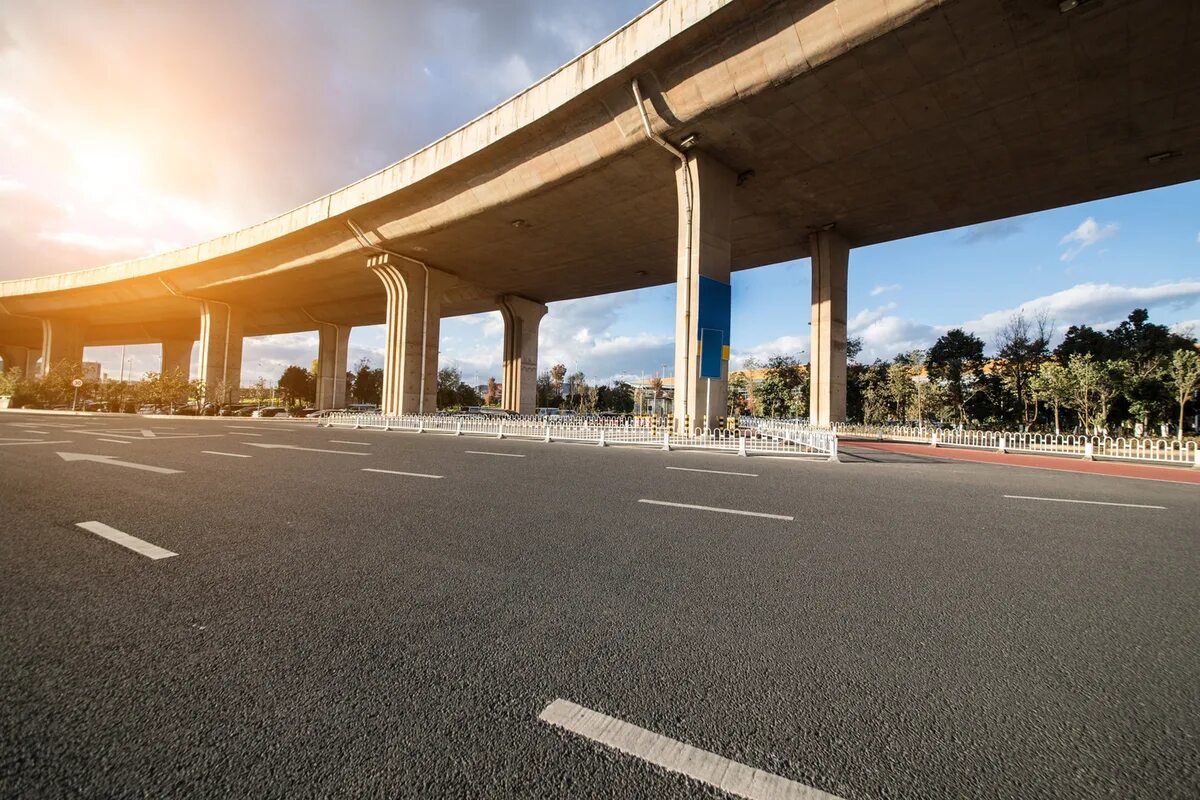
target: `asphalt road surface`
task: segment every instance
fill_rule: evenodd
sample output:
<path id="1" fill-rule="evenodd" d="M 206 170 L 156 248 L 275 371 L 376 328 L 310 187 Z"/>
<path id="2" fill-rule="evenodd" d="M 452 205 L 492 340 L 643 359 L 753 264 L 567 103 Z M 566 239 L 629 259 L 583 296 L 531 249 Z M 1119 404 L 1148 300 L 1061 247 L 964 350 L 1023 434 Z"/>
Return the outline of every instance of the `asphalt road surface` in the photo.
<path id="1" fill-rule="evenodd" d="M 1200 791 L 1200 492 L 1193 486 L 846 450 L 844 464 L 338 429 L 274 420 L 93 418 L 0 414 L 0 795 L 7 797 L 729 797 L 714 785 L 673 772 L 539 718 L 558 699 L 658 735 L 841 798 L 1195 797 Z"/>

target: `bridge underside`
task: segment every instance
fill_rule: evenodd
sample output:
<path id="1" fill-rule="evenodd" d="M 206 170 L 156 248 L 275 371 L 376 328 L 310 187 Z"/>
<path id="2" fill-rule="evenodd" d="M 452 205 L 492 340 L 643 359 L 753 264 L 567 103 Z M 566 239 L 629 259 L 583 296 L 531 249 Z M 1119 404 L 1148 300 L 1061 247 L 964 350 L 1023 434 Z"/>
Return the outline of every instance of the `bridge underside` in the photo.
<path id="1" fill-rule="evenodd" d="M 837 55 L 779 82 L 752 85 L 745 77 L 780 72 L 772 60 L 803 58 L 815 40 L 801 26 L 833 3 L 785 2 L 732 4 L 712 15 L 712 30 L 681 34 L 523 133 L 520 142 L 500 142 L 414 185 L 276 240 L 191 267 L 101 286 L 2 298 L 9 314 L 67 317 L 93 333 L 88 344 L 162 340 L 162 330 L 196 327 L 196 296 L 244 307 L 246 335 L 312 330 L 315 318 L 343 325 L 379 324 L 387 318 L 388 300 L 346 223 L 350 217 L 377 243 L 426 262 L 448 275 L 439 298 L 442 317 L 495 309 L 500 296 L 521 296 L 541 303 L 669 283 L 677 280 L 679 205 L 672 156 L 646 139 L 628 86 L 638 78 L 653 125 L 675 143 L 694 135 L 695 148 L 739 176 L 730 200 L 730 268 L 736 271 L 808 256 L 811 233 L 833 225 L 851 248 L 1200 178 L 1200 5 L 1189 0 L 1138 0 L 1087 4 L 1065 14 L 1050 0 L 956 0 L 931 7 L 876 37 L 842 44 Z M 41 340 L 37 323 L 0 315 L 0 340 Z M 611 154 L 575 169 L 563 165 L 589 148 Z M 486 203 L 493 186 L 513 184 L 504 202 Z M 837 2 L 838 12 L 883 4 Z M 705 105 L 705 95 L 723 92 L 733 100 Z M 437 215 L 476 202 L 472 213 Z"/>

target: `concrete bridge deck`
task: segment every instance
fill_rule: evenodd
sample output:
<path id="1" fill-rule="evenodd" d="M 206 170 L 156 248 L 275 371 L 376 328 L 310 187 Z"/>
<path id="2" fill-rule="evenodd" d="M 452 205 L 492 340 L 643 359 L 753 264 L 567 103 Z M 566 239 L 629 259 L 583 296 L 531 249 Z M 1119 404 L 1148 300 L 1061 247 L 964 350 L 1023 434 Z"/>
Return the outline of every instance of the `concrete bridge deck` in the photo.
<path id="1" fill-rule="evenodd" d="M 88 345 L 201 339 L 201 347 L 229 347 L 204 336 L 205 309 L 224 305 L 234 320 L 208 326 L 238 336 L 395 322 L 394 348 L 411 339 L 417 322 L 398 311 L 410 291 L 422 299 L 418 350 L 436 354 L 435 318 L 494 309 L 508 296 L 534 304 L 680 281 L 682 299 L 696 274 L 728 283 L 729 272 L 811 255 L 816 231 L 832 246 L 817 266 L 827 312 L 813 312 L 815 357 L 843 363 L 845 267 L 848 248 L 1200 178 L 1200 7 L 1187 0 L 1090 2 L 1064 13 L 1053 0 L 664 0 L 575 60 L 510 100 L 391 167 L 267 222 L 182 250 L 78 272 L 0 283 L 0 344 L 24 349 L 46 367 Z M 695 373 L 694 296 L 680 301 L 682 375 Z M 368 243 L 396 253 L 391 285 L 367 265 Z M 680 160 L 648 138 L 642 115 L 654 134 L 687 151 L 691 177 L 675 175 Z M 398 354 L 388 362 L 401 398 L 406 375 L 429 374 L 429 363 L 401 368 Z M 814 392 L 823 392 L 837 417 L 837 376 L 817 370 Z M 518 373 L 536 364 L 536 321 L 528 317 L 533 339 Z M 406 276 L 415 267 L 413 258 L 437 272 Z M 516 364 L 518 345 L 509 343 L 504 358 Z M 645 102 L 633 98 L 636 79 Z M 521 391 L 505 403 L 518 408 Z"/>

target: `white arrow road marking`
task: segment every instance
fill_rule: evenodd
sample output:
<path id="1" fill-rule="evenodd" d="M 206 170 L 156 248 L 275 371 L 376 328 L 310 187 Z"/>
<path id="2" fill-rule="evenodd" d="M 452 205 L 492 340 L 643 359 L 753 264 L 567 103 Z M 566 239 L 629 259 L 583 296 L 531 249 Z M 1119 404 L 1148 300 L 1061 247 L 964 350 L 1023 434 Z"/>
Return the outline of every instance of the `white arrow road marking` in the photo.
<path id="1" fill-rule="evenodd" d="M 31 444 L 43 445 L 54 444 L 71 443 L 71 440 L 57 440 L 53 441 L 43 440 L 18 440 L 16 441 L 6 441 L 0 442 L 0 446 L 11 446 Z"/>
<path id="2" fill-rule="evenodd" d="M 840 800 L 836 796 L 806 785 L 731 760 L 562 699 L 555 699 L 540 713 L 539 718 L 543 721 L 661 767 L 738 796 L 755 800 Z"/>
<path id="3" fill-rule="evenodd" d="M 300 447 L 295 445 L 262 443 L 243 442 L 244 445 L 268 449 L 282 449 L 332 454 L 341 454 L 357 456 L 366 456 L 371 454 L 362 452 Z"/>
<path id="4" fill-rule="evenodd" d="M 646 499 L 638 499 L 639 503 L 688 509 L 710 511 L 722 513 L 791 521 L 795 520 L 793 516 L 780 515 L 758 512 L 690 504 L 679 503 Z"/>
<path id="5" fill-rule="evenodd" d="M 427 474 L 380 469 L 364 468 L 362 471 L 395 475 L 434 479 L 440 479 L 444 477 L 440 475 Z"/>
<path id="6" fill-rule="evenodd" d="M 181 473 L 181 470 L 172 469 L 117 460 L 114 456 L 61 452 L 56 453 L 65 461 L 71 462 L 76 461 L 87 461 L 163 474 L 174 474 Z"/>
<path id="7" fill-rule="evenodd" d="M 151 559 L 156 560 L 175 556 L 179 554 L 157 546 L 96 521 L 89 521 L 76 524 L 81 528 L 141 554 Z"/>

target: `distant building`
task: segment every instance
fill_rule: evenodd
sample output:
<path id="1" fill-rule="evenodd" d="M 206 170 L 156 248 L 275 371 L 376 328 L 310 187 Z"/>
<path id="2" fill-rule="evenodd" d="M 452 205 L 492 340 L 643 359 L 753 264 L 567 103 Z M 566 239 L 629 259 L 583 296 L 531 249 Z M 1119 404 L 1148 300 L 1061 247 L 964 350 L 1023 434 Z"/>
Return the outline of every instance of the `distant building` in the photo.
<path id="1" fill-rule="evenodd" d="M 82 378 L 86 381 L 99 382 L 101 377 L 101 370 L 102 366 L 100 362 L 88 361 L 82 362 Z"/>

